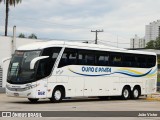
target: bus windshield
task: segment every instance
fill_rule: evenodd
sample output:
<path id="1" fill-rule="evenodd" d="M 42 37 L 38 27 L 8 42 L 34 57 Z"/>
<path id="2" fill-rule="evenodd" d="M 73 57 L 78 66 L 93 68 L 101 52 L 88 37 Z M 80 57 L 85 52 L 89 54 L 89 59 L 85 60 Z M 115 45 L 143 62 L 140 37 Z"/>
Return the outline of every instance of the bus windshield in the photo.
<path id="1" fill-rule="evenodd" d="M 7 82 L 13 84 L 24 84 L 37 81 L 48 76 L 52 73 L 52 69 L 55 63 L 61 49 L 61 47 L 51 47 L 49 48 L 44 48 L 44 49 L 40 51 L 36 50 L 32 51 L 16 51 L 11 60 L 10 65 L 8 71 L 8 73 Z M 38 61 L 35 65 L 34 69 L 32 71 L 30 68 L 30 64 L 33 59 L 40 56 L 49 56 L 49 58 L 43 59 Z"/>
<path id="2" fill-rule="evenodd" d="M 16 51 L 11 60 L 10 65 L 8 71 L 8 73 L 7 82 L 15 84 L 18 83 L 27 83 L 33 81 L 34 81 L 35 77 L 34 78 L 35 70 L 31 70 L 30 67 L 30 62 L 35 58 L 39 56 L 41 51 Z"/>

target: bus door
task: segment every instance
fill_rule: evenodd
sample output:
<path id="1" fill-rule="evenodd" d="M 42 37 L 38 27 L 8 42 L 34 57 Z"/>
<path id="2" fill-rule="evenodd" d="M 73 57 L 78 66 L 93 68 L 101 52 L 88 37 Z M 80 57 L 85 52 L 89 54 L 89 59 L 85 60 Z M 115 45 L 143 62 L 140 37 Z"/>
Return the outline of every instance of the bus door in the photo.
<path id="1" fill-rule="evenodd" d="M 60 74 L 61 75 L 57 76 L 57 82 L 62 81 L 62 82 L 66 81 L 65 87 L 66 91 L 66 96 L 72 97 L 73 96 L 83 96 L 83 92 L 84 84 L 83 76 L 79 75 L 76 74 L 77 70 L 81 69 L 82 68 L 78 65 L 77 64 L 77 53 L 76 51 L 78 50 L 71 48 L 65 48 L 65 49 L 63 53 L 59 63 L 57 71 L 58 69 Z M 63 78 L 61 77 L 64 76 Z"/>
<path id="2" fill-rule="evenodd" d="M 38 81 L 36 82 L 40 82 L 37 84 L 41 87 L 36 87 L 38 88 L 37 92 L 38 90 L 38 95 L 43 98 L 44 97 L 48 96 L 47 93 L 48 95 L 48 91 L 46 91 L 52 87 L 49 86 L 48 88 L 48 85 L 51 85 L 47 83 L 49 82 L 53 83 L 55 79 L 52 78 L 52 73 L 53 67 L 55 63 L 61 49 L 61 47 L 52 47 L 48 48 L 45 48 L 43 51 L 41 56 L 49 56 L 48 58 L 40 60 L 37 65 L 38 65 L 37 71 L 36 78 Z"/>

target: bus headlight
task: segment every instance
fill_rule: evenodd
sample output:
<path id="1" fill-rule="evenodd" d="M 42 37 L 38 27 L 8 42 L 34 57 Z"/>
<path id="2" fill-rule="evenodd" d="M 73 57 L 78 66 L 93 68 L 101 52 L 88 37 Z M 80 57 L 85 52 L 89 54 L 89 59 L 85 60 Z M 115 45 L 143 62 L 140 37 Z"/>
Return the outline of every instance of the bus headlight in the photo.
<path id="1" fill-rule="evenodd" d="M 27 90 L 34 88 L 38 86 L 40 85 L 38 84 L 33 84 L 35 85 L 29 84 L 27 84 L 26 87 Z"/>

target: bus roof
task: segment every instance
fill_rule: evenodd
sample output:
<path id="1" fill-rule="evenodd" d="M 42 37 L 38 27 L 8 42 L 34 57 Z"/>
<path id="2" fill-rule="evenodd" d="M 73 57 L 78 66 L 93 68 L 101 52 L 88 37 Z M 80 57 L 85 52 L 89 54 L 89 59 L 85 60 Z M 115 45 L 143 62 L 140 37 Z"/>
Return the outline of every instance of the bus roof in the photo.
<path id="1" fill-rule="evenodd" d="M 39 50 L 50 47 L 62 47 L 66 46 L 64 47 L 76 48 L 83 49 L 98 50 L 110 51 L 119 52 L 129 53 L 142 54 L 156 55 L 156 53 L 152 52 L 141 51 L 135 50 L 129 50 L 122 48 L 111 47 L 103 45 L 91 44 L 81 43 L 77 42 L 73 42 L 57 41 L 44 41 L 42 42 L 37 42 L 30 44 L 19 47 L 17 50 Z"/>

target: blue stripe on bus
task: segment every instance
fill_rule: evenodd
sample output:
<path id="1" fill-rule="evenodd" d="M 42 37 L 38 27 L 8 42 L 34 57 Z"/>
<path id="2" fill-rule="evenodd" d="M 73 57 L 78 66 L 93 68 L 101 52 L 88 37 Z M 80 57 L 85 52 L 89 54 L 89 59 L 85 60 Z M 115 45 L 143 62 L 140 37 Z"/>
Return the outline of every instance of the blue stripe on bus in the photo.
<path id="1" fill-rule="evenodd" d="M 72 72 L 79 75 L 83 75 L 83 76 L 93 76 L 94 77 L 94 76 L 106 76 L 107 75 L 115 74 L 115 73 L 123 74 L 128 76 L 131 76 L 131 77 L 142 77 L 148 75 L 149 73 L 151 74 L 154 74 L 156 72 L 156 70 L 152 71 L 152 69 L 145 73 L 140 75 L 137 74 L 133 74 L 133 73 L 127 72 L 126 71 L 124 72 L 124 71 L 118 71 L 113 73 L 110 73 L 110 74 L 98 74 L 98 75 L 92 75 L 92 74 L 82 74 L 82 73 L 75 72 L 69 69 Z M 152 71 L 152 72 L 151 71 Z M 151 72 L 151 73 L 150 73 Z"/>

